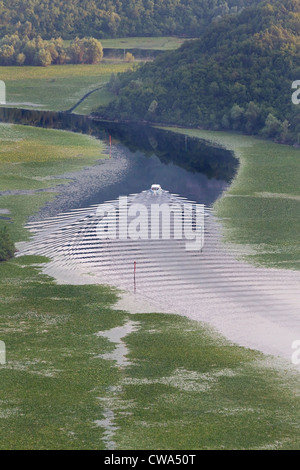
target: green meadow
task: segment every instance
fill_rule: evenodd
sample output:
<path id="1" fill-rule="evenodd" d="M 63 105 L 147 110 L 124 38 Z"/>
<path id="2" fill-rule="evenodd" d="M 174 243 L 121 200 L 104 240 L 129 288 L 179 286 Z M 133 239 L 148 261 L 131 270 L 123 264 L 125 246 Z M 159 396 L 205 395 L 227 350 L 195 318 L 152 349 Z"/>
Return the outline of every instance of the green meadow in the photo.
<path id="1" fill-rule="evenodd" d="M 173 37 L 128 37 L 126 38 L 102 39 L 101 41 L 103 48 L 114 49 L 120 49 L 122 48 L 129 49 L 160 50 L 164 51 L 177 49 L 187 40 L 183 38 Z"/>
<path id="2" fill-rule="evenodd" d="M 7 348 L 7 365 L 0 368 L 1 384 L 0 395 L 1 449 L 102 449 L 106 448 L 180 450 L 191 449 L 299 449 L 299 395 L 295 391 L 299 385 L 299 376 L 290 372 L 277 372 L 275 363 L 269 362 L 260 354 L 231 345 L 199 324 L 177 316 L 158 314 L 132 315 L 112 310 L 111 306 L 116 300 L 116 294 L 112 289 L 102 286 L 82 286 L 56 285 L 52 279 L 39 273 L 38 265 L 47 260 L 37 257 L 25 257 L 0 265 L 1 337 Z M 116 346 L 96 333 L 125 325 L 128 321 L 134 322 L 137 330 L 124 339 L 129 349 L 129 365 L 122 367 L 109 357 Z M 108 426 L 103 423 L 108 413 L 111 421 Z"/>
<path id="3" fill-rule="evenodd" d="M 299 242 L 300 224 L 300 188 L 299 184 L 300 164 L 300 150 L 289 146 L 276 144 L 262 139 L 227 133 L 187 129 L 171 128 L 171 130 L 219 144 L 234 152 L 240 163 L 238 173 L 228 191 L 215 205 L 216 213 L 222 220 L 222 224 L 226 241 L 238 247 L 242 256 L 246 261 L 259 265 L 300 270 L 300 246 Z"/>
<path id="4" fill-rule="evenodd" d="M 105 59 L 102 63 L 95 65 L 82 64 L 78 65 L 55 65 L 47 67 L 34 67 L 26 66 L 22 67 L 0 66 L 0 80 L 5 81 L 7 90 L 7 107 L 15 107 L 29 109 L 37 109 L 57 111 L 64 111 L 71 108 L 86 94 L 91 91 L 104 86 L 109 80 L 112 74 L 121 73 L 136 66 L 134 63 L 128 63 L 115 59 Z M 102 40 L 103 48 L 114 49 L 131 49 L 135 48 L 146 50 L 172 50 L 178 48 L 185 40 L 180 38 L 172 37 L 166 37 L 146 38 L 123 38 Z M 76 108 L 75 112 L 81 114 L 88 114 L 100 106 L 108 104 L 113 97 L 106 89 L 100 89 L 90 96 Z"/>
<path id="5" fill-rule="evenodd" d="M 101 39 L 101 43 L 104 49 L 129 49 L 154 50 L 158 50 L 163 51 L 174 50 L 180 47 L 187 39 L 177 37 L 168 36 L 164 37 L 127 37 L 121 38 Z M 66 47 L 72 42 L 69 40 L 63 40 Z M 106 59 L 105 54 L 103 59 Z"/>
<path id="6" fill-rule="evenodd" d="M 87 93 L 105 85 L 109 80 L 112 73 L 124 72 L 136 65 L 123 62 L 107 61 L 97 65 L 69 65 L 51 66 L 46 68 L 25 66 L 26 67 L 12 67 L 0 66 L 0 79 L 6 83 L 7 103 L 6 107 L 13 107 L 29 109 L 37 109 L 57 111 L 64 111 L 69 109 L 73 106 Z M 111 97 L 105 90 L 100 90 L 91 95 L 88 108 L 86 104 L 84 110 L 86 115 L 98 106 L 106 104 Z"/>
<path id="7" fill-rule="evenodd" d="M 24 237 L 28 237 L 27 231 L 23 227 L 28 217 L 33 213 L 37 212 L 41 206 L 54 197 L 56 193 L 38 192 L 37 190 L 52 188 L 67 181 L 53 177 L 61 174 L 82 169 L 84 166 L 91 165 L 98 160 L 105 157 L 103 143 L 95 138 L 85 135 L 77 134 L 65 131 L 37 128 L 26 126 L 7 124 L 0 124 L 0 191 L 15 191 L 24 190 L 33 192 L 25 197 L 21 194 L 11 195 L 7 194 L 0 196 L 0 209 L 7 209 L 11 212 L 13 223 L 11 227 L 13 237 L 16 242 Z M 0 220 L 0 224 L 5 222 Z"/>

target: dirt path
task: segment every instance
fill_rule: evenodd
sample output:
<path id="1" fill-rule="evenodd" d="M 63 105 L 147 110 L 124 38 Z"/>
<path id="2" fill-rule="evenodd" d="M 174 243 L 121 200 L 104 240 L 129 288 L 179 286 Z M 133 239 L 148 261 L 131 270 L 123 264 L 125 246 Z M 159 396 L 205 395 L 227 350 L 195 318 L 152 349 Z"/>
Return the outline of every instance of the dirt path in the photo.
<path id="1" fill-rule="evenodd" d="M 69 109 L 64 112 L 68 113 L 72 113 L 84 100 L 92 94 L 98 91 L 104 87 L 104 85 L 102 85 L 102 86 L 95 89 L 87 93 L 73 106 Z"/>

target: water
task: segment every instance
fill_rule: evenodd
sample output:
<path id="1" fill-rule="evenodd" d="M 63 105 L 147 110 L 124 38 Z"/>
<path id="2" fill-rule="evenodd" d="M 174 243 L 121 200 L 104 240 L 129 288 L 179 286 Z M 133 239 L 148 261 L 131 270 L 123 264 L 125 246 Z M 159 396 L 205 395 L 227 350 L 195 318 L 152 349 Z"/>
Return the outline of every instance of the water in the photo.
<path id="1" fill-rule="evenodd" d="M 98 225 L 102 218 L 97 205 L 79 209 L 43 221 L 31 223 L 29 227 L 34 235 L 32 241 L 20 246 L 18 255 L 40 255 L 49 257 L 52 261 L 45 266 L 43 272 L 51 276 L 61 283 L 74 284 L 108 284 L 135 295 L 151 304 L 154 311 L 165 313 L 177 313 L 198 321 L 208 323 L 232 341 L 242 346 L 290 359 L 291 355 L 291 346 L 294 340 L 300 337 L 299 313 L 300 297 L 300 280 L 298 272 L 259 268 L 237 260 L 239 254 L 238 247 L 224 247 L 220 235 L 220 225 L 209 209 L 205 209 L 204 246 L 200 251 L 187 251 L 185 240 L 163 239 L 101 238 L 97 229 Z M 147 206 L 149 192 L 145 191 L 132 197 L 134 202 L 139 202 Z M 128 311 L 128 305 L 123 305 L 124 310 Z M 173 198 L 173 194 L 167 193 L 167 197 Z"/>
<path id="2" fill-rule="evenodd" d="M 214 146 L 200 140 L 146 126 L 101 122 L 94 121 L 84 116 L 53 112 L 0 108 L 0 120 L 43 127 L 62 129 L 89 134 L 101 139 L 108 145 L 107 151 L 109 155 L 109 135 L 113 143 L 111 150 L 111 166 L 115 174 L 109 174 L 105 180 L 102 173 L 110 168 L 109 162 L 105 164 L 105 168 L 90 170 L 89 177 L 84 179 L 87 174 L 86 170 L 76 179 L 76 175 L 72 175 L 76 180 L 72 182 L 73 188 L 73 197 L 68 190 L 68 203 L 62 204 L 54 202 L 59 211 L 89 206 L 132 193 L 138 193 L 150 187 L 152 183 L 159 183 L 164 189 L 200 203 L 210 206 L 215 202 L 229 185 L 236 172 L 238 164 L 232 153 L 222 148 Z M 123 165 L 116 178 L 117 169 L 113 169 L 117 161 Z"/>
<path id="3" fill-rule="evenodd" d="M 89 198 L 82 201 L 78 206 L 81 207 L 99 203 L 116 198 L 120 195 L 126 195 L 140 192 L 151 187 L 152 183 L 159 183 L 162 187 L 170 192 L 183 195 L 189 199 L 210 206 L 218 199 L 228 186 L 228 182 L 224 180 L 219 180 L 215 178 L 209 178 L 204 174 L 200 172 L 193 173 L 184 168 L 180 167 L 172 162 L 166 163 L 162 163 L 158 156 L 154 154 L 148 157 L 141 152 L 132 152 L 125 146 L 121 144 L 113 148 L 113 158 L 118 158 L 119 155 L 126 159 L 129 164 L 125 173 L 114 183 L 104 188 L 100 188 Z"/>

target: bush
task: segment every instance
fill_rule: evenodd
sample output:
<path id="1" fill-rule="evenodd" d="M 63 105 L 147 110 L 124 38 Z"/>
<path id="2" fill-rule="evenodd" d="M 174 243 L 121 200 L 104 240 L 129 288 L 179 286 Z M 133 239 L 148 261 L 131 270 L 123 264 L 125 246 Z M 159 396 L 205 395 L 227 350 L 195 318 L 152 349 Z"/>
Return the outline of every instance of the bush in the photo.
<path id="1" fill-rule="evenodd" d="M 128 52 L 127 52 L 125 56 L 125 61 L 129 63 L 135 62 L 134 61 L 135 59 L 132 53 Z"/>
<path id="2" fill-rule="evenodd" d="M 10 234 L 7 228 L 8 227 L 3 227 L 1 228 L 0 229 L 0 261 L 6 261 L 14 256 L 15 251 L 15 246 L 10 236 Z"/>

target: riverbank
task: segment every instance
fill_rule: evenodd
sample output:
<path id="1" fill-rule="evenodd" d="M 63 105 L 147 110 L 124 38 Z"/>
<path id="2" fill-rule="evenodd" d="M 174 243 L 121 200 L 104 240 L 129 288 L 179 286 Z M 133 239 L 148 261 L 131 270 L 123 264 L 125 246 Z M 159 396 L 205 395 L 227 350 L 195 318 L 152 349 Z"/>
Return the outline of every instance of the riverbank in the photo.
<path id="1" fill-rule="evenodd" d="M 229 133 L 177 128 L 171 127 L 170 131 L 202 139 L 222 146 L 234 152 L 240 163 L 238 173 L 230 187 L 223 196 L 215 205 L 216 214 L 222 221 L 223 233 L 229 249 L 232 244 L 242 259 L 257 266 L 261 266 L 300 270 L 300 247 L 299 243 L 300 221 L 299 217 L 300 209 L 300 189 L 299 185 L 300 165 L 300 150 L 289 146 L 276 144 L 270 141 L 242 135 Z"/>

